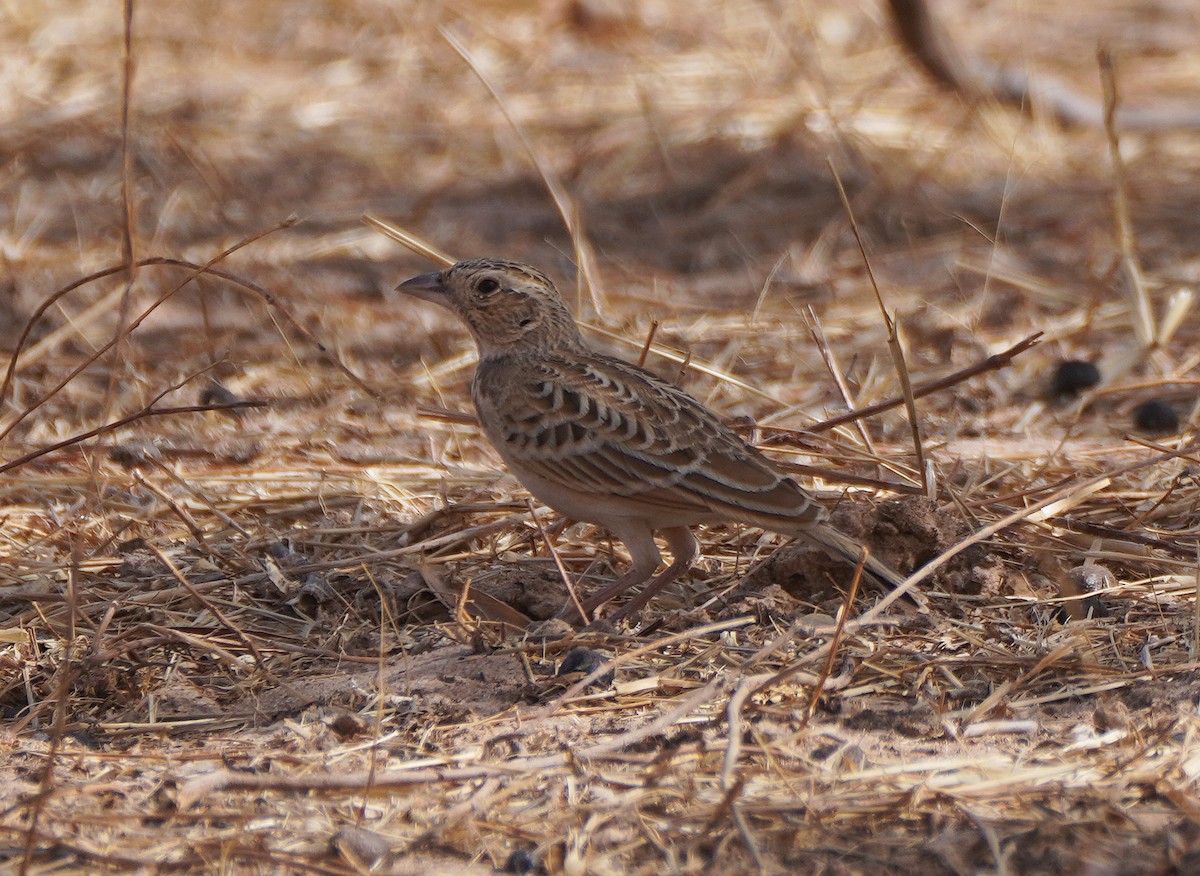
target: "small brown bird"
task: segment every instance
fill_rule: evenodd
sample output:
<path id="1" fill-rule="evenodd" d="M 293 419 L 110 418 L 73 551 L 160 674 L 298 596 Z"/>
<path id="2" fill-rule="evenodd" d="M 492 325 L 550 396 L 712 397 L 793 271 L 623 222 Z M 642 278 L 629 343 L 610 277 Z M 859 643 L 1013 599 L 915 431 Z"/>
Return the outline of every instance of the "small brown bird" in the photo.
<path id="1" fill-rule="evenodd" d="M 826 512 L 794 480 L 775 469 L 762 454 L 742 440 L 699 401 L 645 369 L 590 349 L 552 282 L 538 270 L 516 262 L 482 259 L 459 262 L 443 271 L 419 275 L 399 285 L 397 290 L 448 308 L 467 325 L 480 351 L 471 391 L 481 426 L 515 477 L 538 499 L 569 518 L 602 525 L 626 545 L 633 561 L 626 573 L 582 604 L 589 612 L 651 577 L 663 561 L 653 535 L 660 531 L 673 553 L 673 562 L 611 618 L 617 619 L 637 610 L 690 567 L 700 550 L 691 526 L 721 521 L 737 521 L 808 541 L 850 562 L 858 562 L 862 546 L 826 524 Z M 893 587 L 904 577 L 869 555 L 866 570 Z M 569 604 L 560 615 L 569 619 L 576 613 Z"/>

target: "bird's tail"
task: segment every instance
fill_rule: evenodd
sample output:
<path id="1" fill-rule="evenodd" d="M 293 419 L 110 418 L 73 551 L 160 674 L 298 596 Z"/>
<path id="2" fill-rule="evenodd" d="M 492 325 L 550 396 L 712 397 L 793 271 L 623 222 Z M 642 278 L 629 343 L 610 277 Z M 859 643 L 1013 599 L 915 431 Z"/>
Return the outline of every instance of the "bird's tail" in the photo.
<path id="1" fill-rule="evenodd" d="M 861 542 L 827 525 L 819 525 L 804 529 L 798 533 L 801 538 L 835 557 L 843 559 L 855 565 L 859 564 L 864 548 Z M 867 551 L 868 555 L 864 570 L 867 575 L 893 590 L 905 581 L 905 576 Z"/>

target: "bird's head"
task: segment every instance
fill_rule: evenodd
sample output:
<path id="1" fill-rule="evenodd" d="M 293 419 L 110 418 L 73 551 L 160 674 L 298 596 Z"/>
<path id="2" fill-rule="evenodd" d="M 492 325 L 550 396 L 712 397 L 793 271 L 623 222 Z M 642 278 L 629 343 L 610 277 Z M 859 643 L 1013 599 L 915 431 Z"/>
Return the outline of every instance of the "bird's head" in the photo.
<path id="1" fill-rule="evenodd" d="M 419 275 L 400 284 L 397 290 L 440 305 L 454 312 L 468 327 L 475 339 L 482 357 L 513 352 L 533 352 L 578 348 L 582 343 L 577 325 L 552 282 L 538 270 L 520 263 L 493 259 L 477 259 L 457 263 L 442 271 Z"/>

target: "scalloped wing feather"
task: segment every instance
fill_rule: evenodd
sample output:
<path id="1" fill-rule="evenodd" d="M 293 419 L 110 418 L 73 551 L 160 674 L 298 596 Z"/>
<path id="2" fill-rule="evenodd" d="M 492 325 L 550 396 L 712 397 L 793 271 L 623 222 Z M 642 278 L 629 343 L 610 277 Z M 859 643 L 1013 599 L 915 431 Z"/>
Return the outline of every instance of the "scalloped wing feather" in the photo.
<path id="1" fill-rule="evenodd" d="M 758 451 L 748 445 L 695 399 L 649 372 L 625 362 L 600 355 L 574 353 L 570 356 L 546 355 L 523 361 L 515 357 L 481 361 L 472 389 L 476 405 L 489 436 L 519 479 L 524 471 L 584 496 L 625 497 L 677 514 L 694 512 L 697 521 L 718 516 L 785 532 L 797 531 L 825 519 L 824 511 L 792 479 L 776 471 Z"/>

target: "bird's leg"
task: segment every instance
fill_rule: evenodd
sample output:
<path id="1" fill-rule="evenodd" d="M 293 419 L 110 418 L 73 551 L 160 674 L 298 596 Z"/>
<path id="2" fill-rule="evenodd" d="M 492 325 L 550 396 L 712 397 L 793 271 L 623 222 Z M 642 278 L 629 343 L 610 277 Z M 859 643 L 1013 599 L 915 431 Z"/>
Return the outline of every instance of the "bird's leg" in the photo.
<path id="1" fill-rule="evenodd" d="M 644 587 L 640 593 L 610 616 L 608 620 L 619 620 L 647 603 L 661 590 L 689 569 L 700 550 L 700 546 L 691 530 L 684 525 L 670 529 L 664 529 L 663 534 L 671 548 L 672 563 Z M 655 563 L 650 566 L 650 553 L 641 534 L 634 536 L 631 532 L 628 537 L 621 538 L 634 558 L 634 563 L 626 573 L 598 593 L 593 594 L 583 604 L 584 610 L 590 613 L 627 590 L 640 584 L 650 576 L 662 561 L 662 555 L 654 548 Z M 572 621 L 579 616 L 573 604 L 569 604 L 557 615 L 564 620 Z M 650 534 L 649 543 L 654 544 L 654 538 Z"/>
<path id="2" fill-rule="evenodd" d="M 619 528 L 610 525 L 609 529 L 616 538 L 622 542 L 630 553 L 632 562 L 629 568 L 612 583 L 583 601 L 582 606 L 589 615 L 597 608 L 625 591 L 649 579 L 662 562 L 662 557 L 653 536 L 653 530 L 642 524 L 631 522 Z M 574 602 L 569 602 L 558 614 L 559 618 L 572 623 L 580 618 Z"/>
<path id="3" fill-rule="evenodd" d="M 639 593 L 623 606 L 607 618 L 611 621 L 617 621 L 638 610 L 648 603 L 656 594 L 683 574 L 691 567 L 699 553 L 699 544 L 689 527 L 676 527 L 661 531 L 671 550 L 673 561 L 664 571 L 650 581 Z"/>

